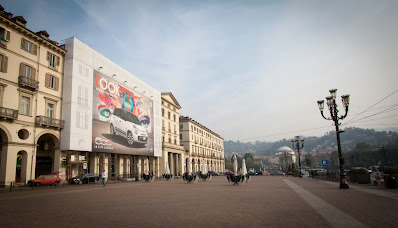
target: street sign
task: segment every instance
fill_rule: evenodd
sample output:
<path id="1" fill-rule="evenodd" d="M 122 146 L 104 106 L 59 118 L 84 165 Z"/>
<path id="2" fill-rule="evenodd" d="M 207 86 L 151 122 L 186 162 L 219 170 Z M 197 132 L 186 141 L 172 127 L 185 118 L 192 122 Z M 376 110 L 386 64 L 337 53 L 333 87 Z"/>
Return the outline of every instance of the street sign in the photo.
<path id="1" fill-rule="evenodd" d="M 328 160 L 322 160 L 322 166 L 328 166 L 327 161 Z"/>

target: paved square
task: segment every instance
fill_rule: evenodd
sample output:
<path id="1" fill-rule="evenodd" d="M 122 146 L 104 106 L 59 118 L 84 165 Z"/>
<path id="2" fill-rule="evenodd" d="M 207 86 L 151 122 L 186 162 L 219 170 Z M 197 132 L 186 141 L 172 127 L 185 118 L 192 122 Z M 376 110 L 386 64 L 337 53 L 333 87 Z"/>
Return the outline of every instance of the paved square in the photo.
<path id="1" fill-rule="evenodd" d="M 283 180 L 287 179 L 304 189 L 309 193 L 320 198 L 367 226 L 372 227 L 376 224 L 384 224 L 383 227 L 393 227 L 395 214 L 398 210 L 397 200 L 358 191 L 353 189 L 341 190 L 333 184 L 328 184 L 306 178 L 262 176 L 255 176 L 250 182 L 243 185 L 234 186 L 226 180 L 225 176 L 213 177 L 211 181 L 199 181 L 193 184 L 188 184 L 179 179 L 168 181 L 160 179 L 152 183 L 138 182 L 130 182 L 109 184 L 103 188 L 101 184 L 75 185 L 55 188 L 45 188 L 0 194 L 1 223 L 3 227 L 42 227 L 43 225 L 61 227 L 161 227 L 332 227 L 333 225 L 326 220 Z M 377 210 L 381 207 L 388 208 L 387 212 L 375 211 L 374 206 Z M 360 201 L 368 197 L 372 206 Z M 345 210 L 344 207 L 355 208 L 354 212 Z M 339 201 L 348 197 L 350 201 L 345 200 L 340 206 Z"/>

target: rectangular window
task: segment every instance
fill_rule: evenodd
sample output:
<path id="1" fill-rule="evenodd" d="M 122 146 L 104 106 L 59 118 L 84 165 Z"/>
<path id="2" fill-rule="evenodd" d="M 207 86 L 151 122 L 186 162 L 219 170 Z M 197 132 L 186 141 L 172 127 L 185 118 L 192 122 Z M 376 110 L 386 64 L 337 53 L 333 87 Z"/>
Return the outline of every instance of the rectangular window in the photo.
<path id="1" fill-rule="evenodd" d="M 54 107 L 56 106 L 52 103 L 47 103 L 46 112 L 46 117 L 54 118 L 52 117 L 54 117 L 54 110 L 55 112 Z"/>
<path id="2" fill-rule="evenodd" d="M 2 54 L 0 54 L 0 72 L 7 73 L 8 57 Z"/>
<path id="3" fill-rule="evenodd" d="M 47 52 L 47 59 L 49 62 L 49 67 L 52 69 L 57 70 L 58 65 L 59 67 L 60 61 L 60 57 L 50 52 Z"/>
<path id="4" fill-rule="evenodd" d="M 35 80 L 36 80 L 36 69 L 24 63 L 21 63 L 20 66 L 20 76 L 25 76 L 23 77 L 29 78 Z"/>
<path id="5" fill-rule="evenodd" d="M 4 92 L 4 85 L 1 85 L 0 83 L 0 106 L 3 106 L 3 102 Z"/>
<path id="6" fill-rule="evenodd" d="M 37 55 L 37 45 L 29 41 L 24 38 L 22 38 L 21 41 L 21 49 L 22 49 L 34 55 Z"/>
<path id="7" fill-rule="evenodd" d="M 32 68 L 30 66 L 24 65 L 23 76 L 30 78 L 32 75 Z"/>
<path id="8" fill-rule="evenodd" d="M 29 52 L 30 53 L 34 52 L 33 51 L 33 43 L 32 43 L 28 41 L 26 41 L 25 44 L 25 50 Z"/>
<path id="9" fill-rule="evenodd" d="M 86 77 L 88 76 L 88 68 L 85 67 L 79 64 L 79 74 Z"/>
<path id="10" fill-rule="evenodd" d="M 50 53 L 49 62 L 50 69 L 51 68 L 55 68 L 56 66 L 56 56 L 54 54 Z"/>
<path id="11" fill-rule="evenodd" d="M 0 28 L 0 38 L 5 41 L 9 41 L 10 39 L 10 31 L 5 29 L 1 27 Z"/>
<path id="12" fill-rule="evenodd" d="M 20 105 L 20 111 L 19 113 L 23 115 L 29 115 L 30 113 L 30 98 L 25 96 L 21 96 Z"/>
<path id="13" fill-rule="evenodd" d="M 88 88 L 82 87 L 84 86 L 79 86 L 78 89 L 78 104 L 80 105 L 87 106 L 88 104 Z"/>
<path id="14" fill-rule="evenodd" d="M 58 91 L 59 85 L 59 81 L 58 77 L 48 74 L 46 74 L 45 82 L 45 86 L 48 88 L 53 89 L 57 91 Z"/>
<path id="15" fill-rule="evenodd" d="M 88 114 L 84 112 L 76 111 L 76 127 L 79 128 L 84 129 L 88 129 Z"/>

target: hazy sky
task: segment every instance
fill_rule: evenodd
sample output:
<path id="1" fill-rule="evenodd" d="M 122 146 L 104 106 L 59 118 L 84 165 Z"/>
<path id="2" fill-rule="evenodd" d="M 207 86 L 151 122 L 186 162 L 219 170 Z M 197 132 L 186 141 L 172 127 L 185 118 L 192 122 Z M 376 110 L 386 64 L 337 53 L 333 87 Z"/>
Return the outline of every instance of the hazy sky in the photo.
<path id="1" fill-rule="evenodd" d="M 351 94 L 350 110 L 347 118 L 342 122 L 343 127 L 352 126 L 366 128 L 389 128 L 398 127 L 398 1 L 367 0 L 317 1 L 259 1 L 239 1 L 227 0 L 191 1 L 187 0 L 175 1 L 160 0 L 156 1 L 80 0 L 2 0 L 0 4 L 15 16 L 21 15 L 28 21 L 27 28 L 33 31 L 47 30 L 51 39 L 61 43 L 64 39 L 74 36 L 161 92 L 172 92 L 182 107 L 180 114 L 190 117 L 229 140 L 254 141 L 272 141 L 297 135 L 310 136 L 319 136 L 334 129 L 332 122 L 322 119 L 316 102 L 329 95 L 329 89 L 337 88 L 339 109 L 343 112 L 340 95 Z"/>

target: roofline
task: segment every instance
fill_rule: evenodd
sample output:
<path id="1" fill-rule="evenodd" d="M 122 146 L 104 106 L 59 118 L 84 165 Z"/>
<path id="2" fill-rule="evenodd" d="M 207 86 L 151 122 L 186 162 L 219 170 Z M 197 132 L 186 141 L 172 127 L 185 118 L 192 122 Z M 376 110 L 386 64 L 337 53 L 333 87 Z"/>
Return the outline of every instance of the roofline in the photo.
<path id="1" fill-rule="evenodd" d="M 191 122 L 198 125 L 206 130 L 210 132 L 216 136 L 220 138 L 224 141 L 224 138 L 222 137 L 218 134 L 214 132 L 205 126 L 196 121 L 191 118 L 187 116 L 184 116 L 180 115 L 180 119 L 181 119 L 185 120 L 184 119 L 189 122 Z"/>
<path id="2" fill-rule="evenodd" d="M 58 51 L 64 54 L 66 54 L 67 51 L 66 50 L 62 45 L 57 45 L 51 42 L 55 42 L 57 41 L 48 40 L 43 38 L 32 31 L 26 28 L 7 18 L 1 14 L 0 16 L 0 20 L 1 18 L 2 22 L 7 23 L 11 26 L 11 25 L 14 26 L 15 29 L 22 29 L 22 31 L 24 31 L 28 34 L 34 37 L 35 37 L 38 42 L 44 42 L 48 45 L 54 48 Z"/>
<path id="3" fill-rule="evenodd" d="M 173 100 L 177 105 L 178 109 L 181 109 L 182 108 L 174 96 L 171 92 L 163 92 L 162 91 L 161 96 L 164 95 L 170 95 Z"/>

